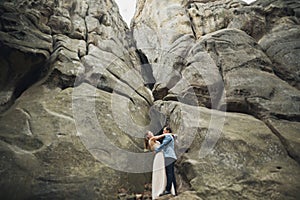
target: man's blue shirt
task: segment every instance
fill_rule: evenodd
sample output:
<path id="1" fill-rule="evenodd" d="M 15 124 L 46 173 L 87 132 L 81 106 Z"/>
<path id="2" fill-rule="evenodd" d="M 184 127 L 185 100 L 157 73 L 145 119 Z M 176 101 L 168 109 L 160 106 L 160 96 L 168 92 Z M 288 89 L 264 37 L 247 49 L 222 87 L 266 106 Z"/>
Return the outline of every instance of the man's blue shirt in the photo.
<path id="1" fill-rule="evenodd" d="M 170 134 L 165 134 L 165 136 L 161 145 L 156 149 L 155 150 L 156 153 L 162 151 L 163 151 L 165 159 L 166 158 L 172 158 L 177 159 L 177 157 L 175 153 L 174 146 L 174 139 L 172 135 Z"/>

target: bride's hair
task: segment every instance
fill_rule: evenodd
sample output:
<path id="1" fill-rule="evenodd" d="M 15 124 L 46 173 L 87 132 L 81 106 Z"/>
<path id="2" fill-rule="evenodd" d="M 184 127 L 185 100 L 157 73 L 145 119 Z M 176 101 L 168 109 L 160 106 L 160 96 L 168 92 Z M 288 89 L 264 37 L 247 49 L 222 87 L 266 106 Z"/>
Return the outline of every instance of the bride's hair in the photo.
<path id="1" fill-rule="evenodd" d="M 145 133 L 144 138 L 144 150 L 149 150 L 150 149 L 149 142 L 148 133 L 149 132 Z"/>

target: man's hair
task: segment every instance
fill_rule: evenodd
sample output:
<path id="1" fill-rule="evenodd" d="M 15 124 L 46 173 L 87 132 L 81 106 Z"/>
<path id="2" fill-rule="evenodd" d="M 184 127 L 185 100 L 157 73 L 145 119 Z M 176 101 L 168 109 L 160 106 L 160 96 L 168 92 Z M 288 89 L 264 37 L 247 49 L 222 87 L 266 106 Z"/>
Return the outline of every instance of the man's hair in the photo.
<path id="1" fill-rule="evenodd" d="M 168 132 L 171 133 L 172 133 L 172 129 L 171 128 L 167 126 L 168 127 L 165 127 Z"/>

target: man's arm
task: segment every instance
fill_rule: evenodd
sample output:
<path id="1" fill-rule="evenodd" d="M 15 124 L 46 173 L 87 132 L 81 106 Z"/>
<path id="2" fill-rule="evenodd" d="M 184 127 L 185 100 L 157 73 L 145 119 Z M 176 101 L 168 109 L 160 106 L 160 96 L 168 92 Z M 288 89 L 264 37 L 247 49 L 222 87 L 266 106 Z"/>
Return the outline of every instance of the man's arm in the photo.
<path id="1" fill-rule="evenodd" d="M 156 149 L 155 150 L 156 153 L 162 150 L 164 147 L 165 146 L 170 142 L 171 142 L 172 138 L 173 137 L 169 135 L 165 135 L 165 137 L 162 144 Z"/>
<path id="2" fill-rule="evenodd" d="M 166 136 L 163 134 L 162 135 L 158 135 L 153 137 L 154 138 L 157 140 L 161 139 L 162 138 Z"/>

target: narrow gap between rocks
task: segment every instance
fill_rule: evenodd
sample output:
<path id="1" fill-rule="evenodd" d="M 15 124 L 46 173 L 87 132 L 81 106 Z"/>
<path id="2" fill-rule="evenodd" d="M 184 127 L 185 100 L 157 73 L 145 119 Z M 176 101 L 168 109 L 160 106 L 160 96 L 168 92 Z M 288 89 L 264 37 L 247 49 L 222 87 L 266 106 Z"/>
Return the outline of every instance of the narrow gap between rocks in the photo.
<path id="1" fill-rule="evenodd" d="M 294 160 L 300 165 L 300 159 L 299 155 L 295 154 L 289 150 L 289 145 L 286 140 L 275 127 L 271 124 L 269 120 L 265 119 L 266 120 L 262 120 L 266 125 L 273 133 L 275 135 L 276 135 L 284 147 L 289 157 Z"/>
<path id="2" fill-rule="evenodd" d="M 118 76 L 114 73 L 108 69 L 106 69 L 106 70 L 120 81 L 122 82 L 135 91 L 136 93 L 137 94 L 146 101 L 148 105 L 151 105 L 151 101 L 150 103 L 146 97 L 145 97 L 132 86 L 126 81 L 120 77 Z M 130 96 L 124 94 L 123 96 L 127 96 L 133 103 L 133 99 L 129 97 Z M 117 91 L 113 90 L 117 93 L 119 92 Z M 123 94 L 122 92 L 121 94 Z"/>
<path id="3" fill-rule="evenodd" d="M 185 7 L 186 14 L 189 19 L 192 32 L 193 32 L 193 35 L 195 40 L 197 39 L 197 35 L 195 29 L 192 16 L 188 13 L 188 9 L 192 8 L 191 7 L 191 4 L 194 2 L 188 2 L 188 3 Z"/>

